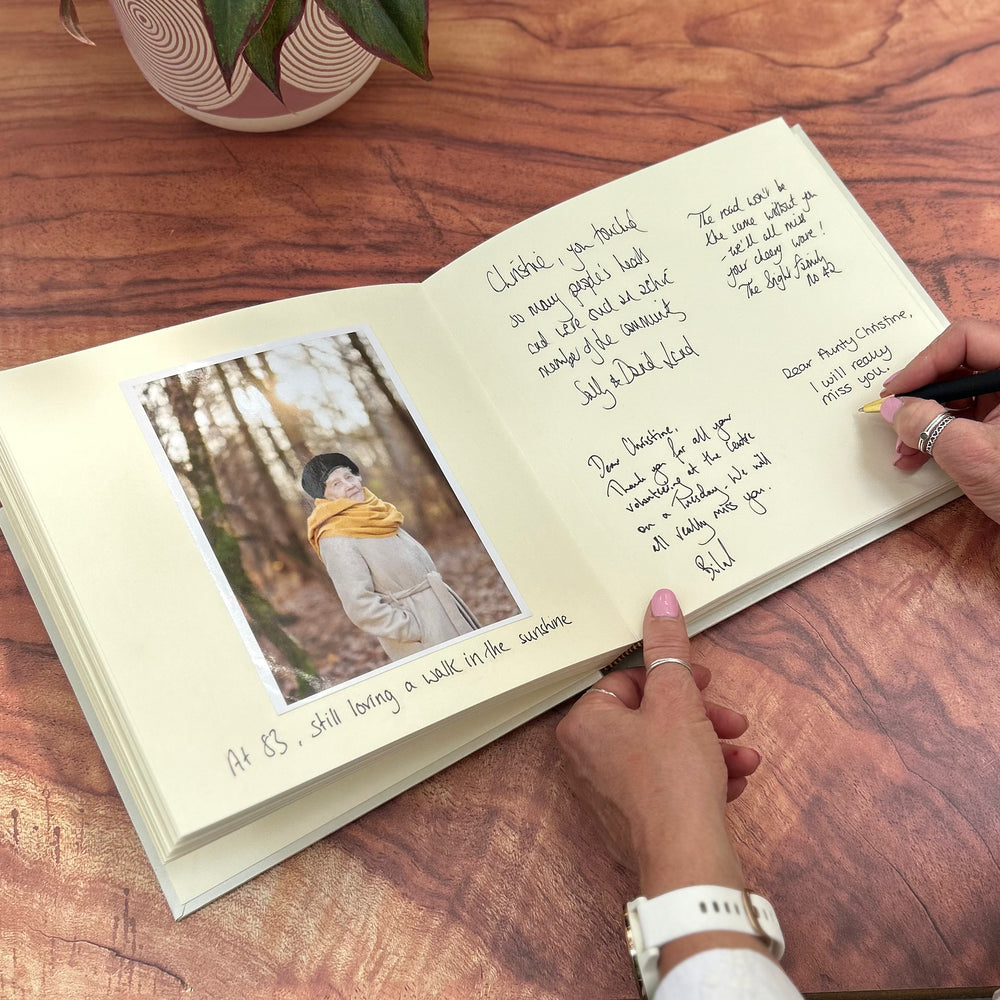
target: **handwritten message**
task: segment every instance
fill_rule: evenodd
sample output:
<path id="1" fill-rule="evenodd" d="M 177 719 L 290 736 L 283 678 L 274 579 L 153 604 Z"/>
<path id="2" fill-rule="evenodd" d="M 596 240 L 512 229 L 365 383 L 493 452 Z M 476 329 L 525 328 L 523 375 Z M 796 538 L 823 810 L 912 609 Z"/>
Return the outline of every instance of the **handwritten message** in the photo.
<path id="1" fill-rule="evenodd" d="M 316 740 L 351 739 L 356 725 L 380 725 L 390 716 L 400 716 L 412 698 L 434 697 L 457 678 L 487 666 L 520 646 L 541 641 L 556 632 L 572 627 L 572 618 L 562 613 L 528 620 L 514 642 L 480 635 L 474 644 L 467 642 L 451 647 L 431 665 L 415 664 L 410 671 L 405 664 L 382 675 L 387 681 L 366 692 L 364 697 L 352 693 L 351 687 L 341 692 L 330 692 L 312 712 L 298 711 L 264 732 L 251 736 L 245 743 L 224 750 L 224 765 L 233 779 L 269 764 L 308 750 Z"/>
<path id="2" fill-rule="evenodd" d="M 915 318 L 904 307 L 857 325 L 852 331 L 833 342 L 822 344 L 810 353 L 803 352 L 792 364 L 781 367 L 781 374 L 786 381 L 796 379 L 807 382 L 819 403 L 825 406 L 851 394 L 857 387 L 871 395 L 877 395 L 883 381 L 893 370 L 893 350 L 884 338 L 885 332 L 896 325 Z"/>
<path id="3" fill-rule="evenodd" d="M 699 353 L 681 328 L 689 317 L 671 294 L 672 279 L 669 263 L 656 257 L 647 229 L 627 206 L 605 218 L 588 223 L 553 253 L 524 253 L 488 268 L 485 277 L 489 291 L 509 297 L 508 324 L 524 338 L 524 350 L 534 364 L 538 379 L 549 384 L 570 380 L 577 404 L 607 410 L 615 409 L 621 394 L 650 374 L 674 370 Z"/>
<path id="4" fill-rule="evenodd" d="M 737 547 L 726 540 L 727 528 L 742 515 L 768 516 L 768 495 L 772 488 L 772 463 L 756 433 L 727 412 L 708 422 L 650 427 L 620 437 L 620 446 L 601 454 L 591 454 L 587 460 L 588 471 L 599 480 L 605 496 L 631 523 L 653 553 L 684 552 L 694 568 L 714 582 L 737 563 Z"/>
<path id="5" fill-rule="evenodd" d="M 702 236 L 705 247 L 718 255 L 727 286 L 748 299 L 768 293 L 784 293 L 793 285 L 800 282 L 810 287 L 841 272 L 826 247 L 824 222 L 816 210 L 817 195 L 808 189 L 790 189 L 787 183 L 775 179 L 755 190 L 732 193 L 718 202 L 710 202 L 687 215 Z"/>

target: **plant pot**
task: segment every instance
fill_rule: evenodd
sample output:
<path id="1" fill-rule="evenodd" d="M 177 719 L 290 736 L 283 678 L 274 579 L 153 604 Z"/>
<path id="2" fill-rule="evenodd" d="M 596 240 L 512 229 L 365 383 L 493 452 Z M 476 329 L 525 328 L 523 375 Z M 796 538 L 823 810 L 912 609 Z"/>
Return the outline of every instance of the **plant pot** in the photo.
<path id="1" fill-rule="evenodd" d="M 256 76 L 242 59 L 237 62 L 229 88 L 219 69 L 198 0 L 110 0 L 124 41 L 143 75 L 158 93 L 181 111 L 209 124 L 233 130 L 254 132 L 279 131 L 307 124 L 327 114 L 351 98 L 372 74 L 379 61 L 330 19 L 317 3 L 306 3 L 301 20 L 281 49 L 281 100 Z"/>

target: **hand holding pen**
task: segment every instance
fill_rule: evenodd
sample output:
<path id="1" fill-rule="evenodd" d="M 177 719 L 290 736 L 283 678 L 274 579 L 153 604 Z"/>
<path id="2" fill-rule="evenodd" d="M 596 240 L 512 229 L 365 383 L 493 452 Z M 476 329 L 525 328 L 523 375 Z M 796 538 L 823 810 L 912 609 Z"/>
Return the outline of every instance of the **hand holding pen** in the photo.
<path id="1" fill-rule="evenodd" d="M 905 471 L 916 470 L 931 457 L 989 517 L 1000 523 L 1000 378 L 1000 327 L 971 319 L 958 319 L 907 365 L 885 382 L 882 400 L 861 408 L 866 412 L 880 412 L 899 434 L 894 465 Z"/>

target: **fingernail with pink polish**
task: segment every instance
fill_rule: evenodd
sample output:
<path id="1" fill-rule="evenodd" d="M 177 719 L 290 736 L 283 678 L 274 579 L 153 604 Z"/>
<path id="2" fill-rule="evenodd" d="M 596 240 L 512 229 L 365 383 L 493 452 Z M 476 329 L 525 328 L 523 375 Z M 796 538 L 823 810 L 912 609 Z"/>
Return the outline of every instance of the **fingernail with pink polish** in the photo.
<path id="1" fill-rule="evenodd" d="M 879 411 L 881 415 L 886 421 L 891 423 L 902 404 L 901 397 L 892 396 L 885 399 Z"/>
<path id="2" fill-rule="evenodd" d="M 887 377 L 883 383 L 883 387 L 888 386 L 890 382 L 891 382 L 896 378 L 899 373 L 898 372 L 894 372 Z"/>
<path id="3" fill-rule="evenodd" d="M 654 595 L 651 602 L 651 607 L 653 616 L 659 618 L 677 618 L 680 613 L 680 609 L 678 601 L 674 593 L 668 589 L 660 589 Z"/>

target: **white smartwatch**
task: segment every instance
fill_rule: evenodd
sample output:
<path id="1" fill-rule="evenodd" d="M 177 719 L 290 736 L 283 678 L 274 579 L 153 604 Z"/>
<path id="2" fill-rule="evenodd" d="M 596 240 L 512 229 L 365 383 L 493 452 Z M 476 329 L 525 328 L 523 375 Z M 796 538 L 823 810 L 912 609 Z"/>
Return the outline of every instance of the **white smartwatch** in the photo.
<path id="1" fill-rule="evenodd" d="M 647 1000 L 653 996 L 660 980 L 658 965 L 660 948 L 669 942 L 689 935 L 707 931 L 728 931 L 741 932 L 758 938 L 767 945 L 775 959 L 780 959 L 784 952 L 784 940 L 778 920 L 770 903 L 761 896 L 733 888 L 707 885 L 680 888 L 651 899 L 640 897 L 628 903 L 625 908 L 626 937 L 641 998 Z"/>

